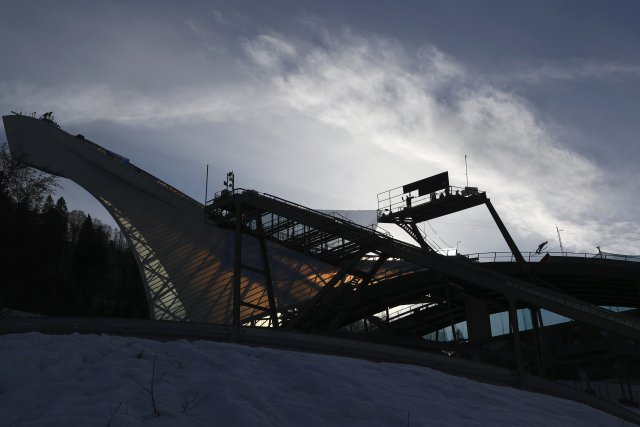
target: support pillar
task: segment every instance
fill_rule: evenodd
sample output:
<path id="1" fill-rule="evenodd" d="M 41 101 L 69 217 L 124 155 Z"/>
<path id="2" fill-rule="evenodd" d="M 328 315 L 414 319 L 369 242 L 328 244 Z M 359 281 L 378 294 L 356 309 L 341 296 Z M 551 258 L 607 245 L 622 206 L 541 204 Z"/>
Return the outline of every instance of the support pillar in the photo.
<path id="1" fill-rule="evenodd" d="M 241 278 L 242 258 L 241 260 L 242 250 L 241 219 L 240 203 L 237 200 L 234 205 L 235 211 L 234 249 L 234 265 L 233 288 L 233 305 L 232 307 L 233 329 L 234 342 L 239 333 L 240 323 L 240 292 Z"/>
<path id="2" fill-rule="evenodd" d="M 321 303 L 323 299 L 328 295 L 337 284 L 343 280 L 348 272 L 354 268 L 354 267 L 366 252 L 362 250 L 349 260 L 344 261 L 340 268 L 325 285 L 318 292 L 300 311 L 295 318 L 290 320 L 287 324 L 282 326 L 287 330 L 291 330 L 297 327 L 302 322 L 307 319 L 307 317 L 316 306 Z"/>
<path id="3" fill-rule="evenodd" d="M 509 317 L 513 342 L 515 356 L 516 368 L 516 372 L 519 379 L 522 383 L 524 380 L 524 365 L 522 353 L 520 332 L 519 331 L 519 324 L 518 322 L 516 305 L 514 300 L 510 298 L 509 301 Z"/>
<path id="4" fill-rule="evenodd" d="M 422 234 L 415 223 L 411 221 L 410 226 L 410 227 L 413 232 L 415 236 L 414 236 L 417 242 L 418 242 L 422 249 L 428 250 L 432 250 L 432 249 L 427 243 L 423 237 Z"/>
<path id="5" fill-rule="evenodd" d="M 358 292 L 352 292 L 350 297 L 344 308 L 338 313 L 325 332 L 328 333 L 334 332 L 339 326 L 349 312 L 360 296 Z M 386 255 L 380 254 L 378 259 L 357 285 L 359 291 L 360 290 L 368 286 L 375 275 L 388 258 Z M 387 319 L 388 317 L 388 307 L 387 309 Z"/>
<path id="6" fill-rule="evenodd" d="M 279 323 L 277 313 L 274 290 L 271 273 L 270 266 L 264 234 L 264 229 L 261 216 L 256 217 L 256 225 L 259 238 L 259 242 L 263 266 L 263 271 L 265 279 L 265 283 L 269 304 L 269 311 L 272 327 L 277 328 L 279 327 Z"/>
<path id="7" fill-rule="evenodd" d="M 450 292 L 449 287 L 449 282 L 445 283 L 445 292 L 447 303 L 449 318 L 453 341 L 457 343 L 458 339 L 453 318 L 453 312 L 452 308 Z"/>
<path id="8" fill-rule="evenodd" d="M 485 302 L 473 296 L 469 295 L 466 299 L 465 305 L 466 313 L 468 335 L 469 341 L 487 339 L 492 337 L 489 311 Z"/>
<path id="9" fill-rule="evenodd" d="M 542 323 L 541 319 L 540 310 L 538 307 L 535 307 L 530 309 L 536 349 L 537 361 L 538 375 L 543 378 L 546 377 L 546 372 L 544 360 L 544 353 L 543 346 L 544 346 L 541 335 L 541 331 Z"/>

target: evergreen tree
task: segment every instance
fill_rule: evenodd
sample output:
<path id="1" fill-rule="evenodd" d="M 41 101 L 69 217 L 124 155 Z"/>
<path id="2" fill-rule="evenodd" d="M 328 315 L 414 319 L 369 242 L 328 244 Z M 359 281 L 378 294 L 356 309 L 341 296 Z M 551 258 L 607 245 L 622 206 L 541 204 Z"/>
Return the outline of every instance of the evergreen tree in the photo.
<path id="1" fill-rule="evenodd" d="M 65 269 L 67 265 L 68 229 L 68 214 L 65 201 L 60 197 L 54 206 L 52 198 L 48 196 L 44 203 L 41 213 L 39 238 L 40 262 L 43 266 L 40 270 L 40 283 L 38 296 L 41 301 L 39 312 L 51 313 L 57 310 L 56 305 L 65 303 L 61 300 L 60 293 L 65 294 Z"/>
<path id="2" fill-rule="evenodd" d="M 83 211 L 74 210 L 69 213 L 68 218 L 69 240 L 74 246 L 77 242 L 78 236 L 85 220 L 87 216 Z"/>
<path id="3" fill-rule="evenodd" d="M 77 210 L 69 212 L 65 200 L 61 197 L 54 203 L 52 196 L 56 178 L 11 160 L 6 144 L 1 144 L 0 149 L 0 247 L 0 308 L 5 307 L 43 314 L 66 315 L 148 317 L 147 305 L 142 282 L 135 260 L 122 233 Z"/>

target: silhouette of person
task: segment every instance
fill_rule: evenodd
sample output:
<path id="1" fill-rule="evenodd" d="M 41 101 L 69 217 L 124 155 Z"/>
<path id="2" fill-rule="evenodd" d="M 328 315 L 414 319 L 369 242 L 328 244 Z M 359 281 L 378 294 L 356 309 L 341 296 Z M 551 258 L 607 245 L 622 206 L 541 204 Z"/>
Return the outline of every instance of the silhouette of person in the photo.
<path id="1" fill-rule="evenodd" d="M 544 248 L 547 245 L 548 241 L 545 241 L 540 244 L 535 252 L 537 254 L 541 254 L 541 252 Z"/>

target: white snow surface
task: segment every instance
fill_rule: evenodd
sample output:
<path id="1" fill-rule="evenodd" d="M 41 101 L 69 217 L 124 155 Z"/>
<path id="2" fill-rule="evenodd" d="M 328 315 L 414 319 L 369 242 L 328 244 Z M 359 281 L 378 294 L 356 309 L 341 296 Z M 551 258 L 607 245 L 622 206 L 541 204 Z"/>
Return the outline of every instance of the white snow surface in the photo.
<path id="1" fill-rule="evenodd" d="M 509 388 L 485 384 L 417 366 L 371 362 L 347 358 L 203 341 L 189 342 L 185 340 L 164 342 L 127 337 L 84 335 L 58 336 L 28 333 L 0 336 L 0 426 L 7 426 L 230 426 L 395 426 L 624 426 L 632 424 L 579 403 Z M 154 414 L 150 392 L 154 365 L 154 394 L 159 414 Z"/>

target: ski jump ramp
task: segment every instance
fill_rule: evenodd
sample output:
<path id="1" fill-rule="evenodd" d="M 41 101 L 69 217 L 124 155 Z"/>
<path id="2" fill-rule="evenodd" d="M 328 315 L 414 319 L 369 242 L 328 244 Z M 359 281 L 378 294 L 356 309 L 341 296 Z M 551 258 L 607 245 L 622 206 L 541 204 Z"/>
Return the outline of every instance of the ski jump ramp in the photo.
<path id="1" fill-rule="evenodd" d="M 231 324 L 232 311 L 234 264 L 234 233 L 205 222 L 203 205 L 162 181 L 131 164 L 128 160 L 81 137 L 67 134 L 53 122 L 20 115 L 3 116 L 4 124 L 12 157 L 41 170 L 69 179 L 79 184 L 98 200 L 113 217 L 128 240 L 141 272 L 146 291 L 150 316 L 158 320 L 183 320 L 224 324 Z M 266 249 L 272 279 L 274 299 L 280 307 L 301 302 L 313 297 L 328 279 L 337 272 L 335 267 L 278 245 L 267 242 Z M 263 276 L 244 268 L 239 288 L 245 303 L 241 309 L 241 318 L 246 319 L 258 315 L 269 307 L 269 297 Z M 263 264 L 259 242 L 254 237 L 242 235 L 242 263 L 260 269 Z"/>

